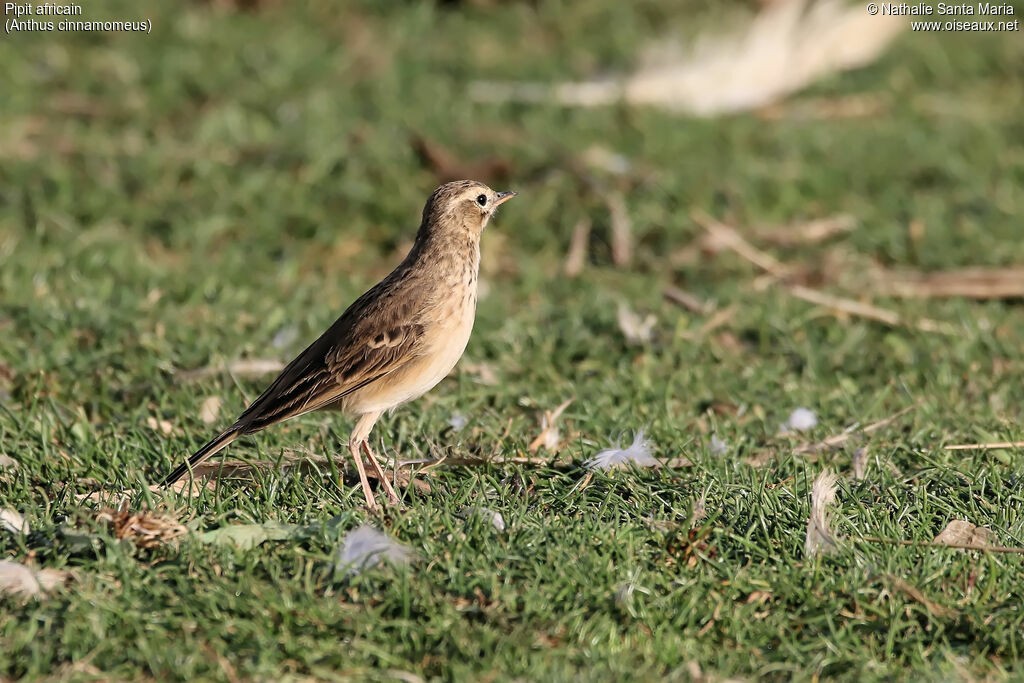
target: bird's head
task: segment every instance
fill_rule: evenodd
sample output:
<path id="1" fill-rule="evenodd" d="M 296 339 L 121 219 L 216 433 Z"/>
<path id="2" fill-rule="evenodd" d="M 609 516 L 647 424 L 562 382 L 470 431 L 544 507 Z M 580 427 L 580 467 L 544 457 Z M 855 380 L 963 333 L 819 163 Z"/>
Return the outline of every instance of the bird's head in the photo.
<path id="1" fill-rule="evenodd" d="M 446 233 L 451 234 L 468 233 L 473 236 L 478 237 L 501 204 L 516 196 L 515 192 L 497 192 L 480 182 L 469 180 L 449 182 L 437 188 L 428 200 L 424 208 L 421 231 L 425 230 L 432 234 Z"/>

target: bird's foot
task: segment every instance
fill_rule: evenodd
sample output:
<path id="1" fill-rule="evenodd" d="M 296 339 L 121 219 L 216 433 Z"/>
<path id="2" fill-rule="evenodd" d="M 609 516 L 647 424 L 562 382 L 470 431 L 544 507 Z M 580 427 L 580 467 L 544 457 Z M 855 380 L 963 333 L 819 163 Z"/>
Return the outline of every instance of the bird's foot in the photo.
<path id="1" fill-rule="evenodd" d="M 375 511 L 378 507 L 372 489 L 370 486 L 359 449 L 359 443 L 350 443 L 349 446 L 351 454 L 355 462 L 366 501 L 366 506 L 369 511 Z"/>
<path id="2" fill-rule="evenodd" d="M 401 501 L 383 469 L 369 445 L 368 441 L 363 441 L 361 445 L 368 458 L 370 463 L 381 483 L 384 489 L 388 499 L 388 505 L 399 507 L 401 506 Z"/>

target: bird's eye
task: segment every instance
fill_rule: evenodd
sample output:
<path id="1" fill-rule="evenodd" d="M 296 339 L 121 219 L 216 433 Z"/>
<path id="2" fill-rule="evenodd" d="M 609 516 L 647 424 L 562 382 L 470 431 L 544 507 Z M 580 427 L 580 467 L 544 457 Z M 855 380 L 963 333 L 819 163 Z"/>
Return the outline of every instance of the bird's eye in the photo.
<path id="1" fill-rule="evenodd" d="M 487 196 L 483 194 L 480 194 L 476 199 L 477 204 L 482 207 L 487 204 Z"/>

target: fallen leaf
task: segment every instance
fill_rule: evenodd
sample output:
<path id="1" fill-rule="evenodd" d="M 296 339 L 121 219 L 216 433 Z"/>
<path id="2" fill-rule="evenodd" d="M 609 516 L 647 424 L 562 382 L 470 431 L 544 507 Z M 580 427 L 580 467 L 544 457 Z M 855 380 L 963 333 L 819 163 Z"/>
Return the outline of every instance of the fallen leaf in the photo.
<path id="1" fill-rule="evenodd" d="M 993 535 L 992 530 L 977 526 L 965 520 L 953 520 L 934 538 L 933 543 L 956 546 L 968 546 L 981 548 L 989 545 Z"/>
<path id="2" fill-rule="evenodd" d="M 222 399 L 217 396 L 210 396 L 205 399 L 201 405 L 199 413 L 199 417 L 202 422 L 206 424 L 213 424 L 217 419 L 222 403 Z"/>
<path id="3" fill-rule="evenodd" d="M 108 508 L 99 510 L 94 518 L 109 527 L 117 539 L 128 540 L 139 548 L 152 548 L 167 544 L 187 533 L 187 529 L 175 519 L 167 515 L 151 511 L 139 511 L 133 512 L 124 507 L 117 509 Z"/>
<path id="4" fill-rule="evenodd" d="M 242 550 L 252 549 L 269 540 L 287 540 L 299 537 L 308 529 L 300 525 L 284 524 L 274 519 L 263 523 L 231 525 L 226 526 L 197 535 L 197 539 L 202 542 L 218 545 L 232 545 Z"/>

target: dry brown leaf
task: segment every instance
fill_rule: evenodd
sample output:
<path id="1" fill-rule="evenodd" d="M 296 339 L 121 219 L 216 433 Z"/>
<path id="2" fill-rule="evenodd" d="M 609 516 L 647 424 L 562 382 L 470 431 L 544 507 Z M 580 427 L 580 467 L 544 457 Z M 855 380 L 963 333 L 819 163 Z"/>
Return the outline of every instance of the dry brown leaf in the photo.
<path id="1" fill-rule="evenodd" d="M 953 546 L 964 546 L 982 548 L 988 546 L 993 536 L 992 530 L 977 526 L 965 520 L 952 520 L 934 539 L 932 543 Z"/>
<path id="2" fill-rule="evenodd" d="M 219 414 L 222 403 L 222 399 L 218 396 L 208 396 L 203 402 L 200 407 L 199 416 L 200 420 L 206 424 L 211 424 L 215 422 Z"/>
<path id="3" fill-rule="evenodd" d="M 164 493 L 171 491 L 183 496 L 192 498 L 197 497 L 204 491 L 212 491 L 216 490 L 216 482 L 211 478 L 201 475 L 196 475 L 191 479 L 187 474 L 185 477 L 165 487 L 158 484 L 150 485 L 149 490 L 155 493 Z"/>
<path id="4" fill-rule="evenodd" d="M 186 533 L 187 529 L 176 520 L 168 515 L 150 511 L 130 511 L 125 506 L 118 509 L 106 508 L 98 511 L 95 516 L 96 520 L 108 526 L 117 539 L 128 539 L 139 548 L 153 548 L 170 543 Z"/>

